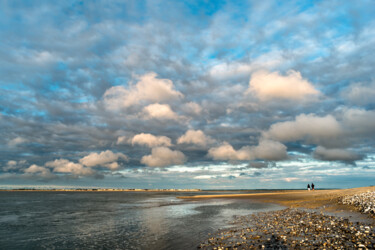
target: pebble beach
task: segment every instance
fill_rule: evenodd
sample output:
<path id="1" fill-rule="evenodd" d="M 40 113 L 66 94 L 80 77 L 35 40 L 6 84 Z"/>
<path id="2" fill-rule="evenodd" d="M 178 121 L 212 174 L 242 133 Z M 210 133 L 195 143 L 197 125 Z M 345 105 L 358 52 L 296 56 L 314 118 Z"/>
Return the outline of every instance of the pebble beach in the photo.
<path id="1" fill-rule="evenodd" d="M 230 229 L 221 230 L 207 239 L 198 246 L 199 249 L 375 249 L 375 231 L 373 225 L 351 221 L 347 218 L 328 215 L 321 213 L 304 211 L 300 209 L 292 209 L 288 208 L 280 211 L 253 214 L 253 215 L 239 217 L 232 223 L 237 226 Z"/>

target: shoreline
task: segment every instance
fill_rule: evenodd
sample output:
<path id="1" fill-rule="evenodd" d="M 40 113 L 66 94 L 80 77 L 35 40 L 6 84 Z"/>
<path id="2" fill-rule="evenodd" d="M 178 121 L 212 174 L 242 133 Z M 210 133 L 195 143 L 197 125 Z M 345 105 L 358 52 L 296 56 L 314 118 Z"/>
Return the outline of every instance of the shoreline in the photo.
<path id="1" fill-rule="evenodd" d="M 91 189 L 0 189 L 0 191 L 7 192 L 200 192 L 203 190 L 195 189 L 98 189 L 92 188 L 94 189 L 89 188 Z"/>
<path id="2" fill-rule="evenodd" d="M 358 207 L 351 205 L 344 205 L 339 203 L 341 198 L 356 195 L 370 194 L 374 196 L 375 186 L 336 190 L 322 190 L 291 192 L 281 192 L 246 194 L 208 195 L 190 196 L 181 196 L 177 198 L 189 200 L 210 199 L 247 199 L 261 202 L 274 203 L 288 207 L 281 210 L 266 212 L 260 212 L 244 216 L 238 216 L 229 229 L 220 229 L 215 233 L 210 235 L 196 247 L 200 249 L 322 249 L 375 249 L 375 218 L 374 214 L 361 213 Z"/>

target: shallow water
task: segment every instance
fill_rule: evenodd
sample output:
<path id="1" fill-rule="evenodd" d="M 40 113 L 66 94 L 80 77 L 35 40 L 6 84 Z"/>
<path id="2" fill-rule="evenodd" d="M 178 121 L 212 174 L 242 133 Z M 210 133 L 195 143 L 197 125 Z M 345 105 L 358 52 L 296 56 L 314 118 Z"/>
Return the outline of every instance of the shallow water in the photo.
<path id="1" fill-rule="evenodd" d="M 207 237 L 208 233 L 214 233 L 217 229 L 226 227 L 235 215 L 246 215 L 254 212 L 280 209 L 278 205 L 259 203 L 244 199 L 217 199 L 193 201 L 176 199 L 181 193 L 159 192 L 41 192 L 0 192 L 0 249 L 102 249 L 195 249 L 201 241 Z M 185 195 L 209 194 L 209 192 L 182 193 Z"/>

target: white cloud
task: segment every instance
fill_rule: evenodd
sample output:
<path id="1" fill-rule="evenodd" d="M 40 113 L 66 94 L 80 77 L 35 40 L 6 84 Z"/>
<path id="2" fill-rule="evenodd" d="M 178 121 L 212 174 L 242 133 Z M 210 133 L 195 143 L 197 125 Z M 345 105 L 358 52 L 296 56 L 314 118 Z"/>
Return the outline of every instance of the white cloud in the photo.
<path id="1" fill-rule="evenodd" d="M 244 75 L 249 75 L 252 70 L 253 70 L 253 66 L 249 64 L 241 63 L 222 63 L 214 66 L 210 69 L 209 74 L 212 77 L 223 79 L 228 78 L 230 78 L 234 76 L 236 77 Z"/>
<path id="2" fill-rule="evenodd" d="M 117 163 L 118 159 L 128 160 L 127 156 L 121 153 L 114 153 L 110 150 L 106 150 L 99 153 L 100 154 L 93 152 L 79 160 L 80 163 L 88 167 L 101 166 L 106 167 L 112 170 L 116 169 L 120 166 Z M 116 163 L 115 165 L 114 162 L 116 162 Z"/>
<path id="3" fill-rule="evenodd" d="M 89 176 L 94 174 L 95 173 L 91 168 L 87 168 L 83 166 L 83 165 L 79 163 L 75 163 L 65 159 L 57 159 L 53 161 L 51 161 L 46 163 L 45 166 L 53 168 L 53 172 L 62 173 L 70 173 L 74 175 L 83 176 Z"/>
<path id="4" fill-rule="evenodd" d="M 213 175 L 199 175 L 192 178 L 195 179 L 211 179 L 217 177 Z"/>
<path id="5" fill-rule="evenodd" d="M 50 170 L 44 167 L 39 166 L 35 164 L 34 164 L 32 165 L 28 168 L 23 171 L 26 173 L 36 173 L 48 171 Z"/>
<path id="6" fill-rule="evenodd" d="M 182 143 L 189 144 L 194 144 L 199 146 L 206 147 L 207 145 L 215 142 L 215 140 L 210 137 L 205 135 L 203 131 L 199 130 L 187 130 L 185 134 L 178 138 L 177 143 L 180 144 L 184 144 Z"/>
<path id="7" fill-rule="evenodd" d="M 297 181 L 300 179 L 296 177 L 287 177 L 282 179 L 286 181 L 286 182 L 290 182 Z"/>
<path id="8" fill-rule="evenodd" d="M 24 172 L 28 174 L 32 174 L 45 178 L 49 178 L 53 177 L 53 175 L 48 168 L 42 167 L 35 164 L 31 165 L 31 166 L 24 170 Z"/>
<path id="9" fill-rule="evenodd" d="M 250 148 L 251 147 L 243 147 L 239 150 L 235 150 L 229 143 L 225 142 L 221 145 L 210 149 L 209 150 L 207 155 L 215 160 L 251 160 L 252 158 L 252 154 Z"/>
<path id="10" fill-rule="evenodd" d="M 363 158 L 362 156 L 350 151 L 343 149 L 327 149 L 321 146 L 318 146 L 315 151 L 314 154 L 315 157 L 322 160 L 333 161 L 351 161 L 360 160 Z"/>
<path id="11" fill-rule="evenodd" d="M 179 116 L 171 109 L 169 105 L 165 104 L 162 104 L 156 103 L 147 106 L 143 109 L 144 115 L 145 113 L 145 118 L 151 119 L 155 119 L 164 120 L 164 119 L 171 120 L 178 120 L 179 118 Z"/>
<path id="12" fill-rule="evenodd" d="M 230 79 L 242 77 L 248 77 L 252 72 L 266 69 L 270 70 L 279 66 L 282 65 L 288 64 L 288 61 L 283 56 L 283 50 L 273 49 L 267 53 L 262 54 L 256 58 L 253 58 L 251 63 L 233 62 L 226 62 L 217 64 L 210 68 L 208 73 L 210 77 L 216 78 L 221 80 Z"/>
<path id="13" fill-rule="evenodd" d="M 171 165 L 175 165 L 182 164 L 186 161 L 186 157 L 185 156 L 182 152 L 178 151 L 174 151 L 166 147 L 157 147 L 152 149 L 151 155 L 143 156 L 141 160 L 141 163 L 151 167 L 162 167 Z"/>
<path id="14" fill-rule="evenodd" d="M 119 169 L 120 166 L 118 162 L 114 161 L 116 162 L 112 162 L 104 164 L 103 166 L 113 171 Z"/>
<path id="15" fill-rule="evenodd" d="M 266 100 L 276 98 L 282 99 L 299 100 L 303 100 L 309 97 L 320 94 L 320 92 L 314 88 L 314 86 L 308 81 L 302 78 L 301 74 L 298 72 L 292 70 L 287 72 L 286 76 L 281 75 L 277 72 L 259 71 L 253 73 L 250 80 L 249 85 L 248 93 L 253 92 L 262 100 Z"/>
<path id="16" fill-rule="evenodd" d="M 164 146 L 168 146 L 166 147 L 172 146 L 171 139 L 165 136 L 155 136 L 151 134 L 142 133 L 134 136 L 131 141 L 132 145 L 138 144 L 139 145 L 151 147 Z"/>
<path id="17" fill-rule="evenodd" d="M 159 79 L 155 77 L 158 76 L 154 73 L 149 73 L 139 77 L 139 81 L 134 85 L 130 85 L 130 87 L 126 88 L 123 86 L 116 86 L 112 87 L 105 92 L 103 97 L 105 105 L 108 109 L 115 110 L 123 108 L 127 108 L 133 105 L 136 105 L 143 101 L 154 102 L 158 102 L 182 98 L 183 96 L 182 94 L 174 89 L 173 82 L 168 79 Z"/>
<path id="18" fill-rule="evenodd" d="M 265 138 L 268 138 L 284 142 L 288 141 L 307 140 L 308 142 L 317 143 L 322 142 L 329 143 L 333 139 L 337 138 L 342 133 L 342 129 L 339 123 L 333 116 L 329 115 L 322 117 L 317 116 L 314 114 L 302 114 L 297 116 L 294 121 L 289 121 L 276 123 L 271 126 L 268 131 L 263 134 Z"/>
<path id="19" fill-rule="evenodd" d="M 357 109 L 344 109 L 339 113 L 337 113 L 338 120 L 331 115 L 328 115 L 320 117 L 313 114 L 302 114 L 296 117 L 294 121 L 279 122 L 271 125 L 268 131 L 263 132 L 263 137 L 283 142 L 294 141 L 303 141 L 310 144 L 316 144 L 330 148 L 342 148 L 357 142 L 365 136 L 369 136 L 375 134 L 375 111 L 371 110 Z"/>
<path id="20" fill-rule="evenodd" d="M 236 151 L 231 145 L 226 142 L 221 145 L 222 146 L 211 148 L 208 152 L 208 156 L 216 160 L 241 160 L 239 161 L 261 159 L 266 160 L 282 160 L 287 158 L 286 146 L 277 141 L 262 139 L 257 146 L 246 146 Z"/>
<path id="21" fill-rule="evenodd" d="M 28 142 L 28 140 L 22 137 L 17 137 L 13 139 L 8 142 L 8 145 L 13 147 L 18 145 L 23 144 L 27 142 Z"/>
<path id="22" fill-rule="evenodd" d="M 259 145 L 254 147 L 251 147 L 251 151 L 254 158 L 254 159 L 275 160 L 283 160 L 287 158 L 287 147 L 281 143 L 277 141 L 263 139 L 259 141 Z"/>

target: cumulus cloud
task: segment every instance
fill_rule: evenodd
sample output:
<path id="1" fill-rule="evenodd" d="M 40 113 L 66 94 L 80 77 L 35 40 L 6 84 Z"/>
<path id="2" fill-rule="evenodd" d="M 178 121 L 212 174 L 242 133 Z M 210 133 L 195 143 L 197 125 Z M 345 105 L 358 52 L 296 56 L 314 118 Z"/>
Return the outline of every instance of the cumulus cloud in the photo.
<path id="1" fill-rule="evenodd" d="M 32 165 L 28 168 L 23 171 L 26 173 L 36 173 L 48 171 L 50 170 L 44 167 L 39 166 L 35 164 L 34 164 Z"/>
<path id="2" fill-rule="evenodd" d="M 332 116 L 328 115 L 321 117 L 317 116 L 314 114 L 302 114 L 297 116 L 294 121 L 289 121 L 276 123 L 271 126 L 267 132 L 263 133 L 264 137 L 284 142 L 289 141 L 306 140 L 310 142 L 319 144 L 319 142 L 329 144 L 334 142 L 331 140 L 336 138 L 342 134 L 342 128 L 338 121 Z"/>
<path id="3" fill-rule="evenodd" d="M 94 174 L 96 172 L 89 168 L 85 167 L 81 164 L 72 162 L 66 159 L 57 159 L 53 161 L 51 161 L 46 163 L 45 166 L 52 168 L 53 168 L 53 172 L 62 173 L 70 173 L 74 175 L 81 176 L 90 176 Z"/>
<path id="4" fill-rule="evenodd" d="M 186 157 L 185 156 L 182 152 L 175 150 L 175 151 L 170 149 L 166 147 L 156 147 L 152 149 L 151 155 L 147 155 L 142 157 L 141 162 L 142 163 L 148 166 L 153 167 L 162 167 L 172 165 L 177 165 L 182 164 L 186 161 Z"/>
<path id="5" fill-rule="evenodd" d="M 328 149 L 321 146 L 318 146 L 315 151 L 314 154 L 315 158 L 328 161 L 345 161 L 352 162 L 354 161 L 363 159 L 363 156 L 360 155 L 350 151 L 343 149 Z"/>
<path id="6" fill-rule="evenodd" d="M 146 133 L 142 133 L 134 136 L 131 141 L 132 145 L 138 144 L 139 145 L 151 147 L 164 146 L 168 147 L 173 145 L 172 144 L 171 139 L 165 136 L 155 136 L 151 134 Z"/>
<path id="7" fill-rule="evenodd" d="M 250 148 L 251 147 L 243 147 L 239 150 L 235 150 L 229 143 L 225 142 L 223 144 L 217 147 L 214 147 L 208 150 L 208 156 L 215 160 L 241 160 L 239 161 L 247 160 L 251 160 L 252 158 L 252 154 Z"/>
<path id="8" fill-rule="evenodd" d="M 21 137 L 17 137 L 13 139 L 8 142 L 8 145 L 12 147 L 28 142 L 29 141 L 25 138 Z"/>
<path id="9" fill-rule="evenodd" d="M 35 164 L 32 165 L 23 171 L 27 174 L 31 174 L 36 175 L 43 178 L 52 178 L 53 176 L 53 175 L 48 168 L 42 167 Z"/>
<path id="10" fill-rule="evenodd" d="M 287 147 L 281 143 L 277 141 L 263 139 L 259 141 L 259 145 L 254 147 L 251 147 L 251 152 L 253 156 L 253 158 L 257 159 L 272 160 L 276 161 L 279 160 L 283 160 L 287 158 Z"/>
<path id="11" fill-rule="evenodd" d="M 110 168 L 108 169 L 114 170 L 118 168 L 119 166 L 117 162 L 119 159 L 126 160 L 128 159 L 127 156 L 121 153 L 114 153 L 109 150 L 108 150 L 98 153 L 93 152 L 79 160 L 80 163 L 88 167 L 100 166 Z"/>
<path id="12" fill-rule="evenodd" d="M 275 98 L 282 99 L 298 100 L 302 100 L 309 96 L 318 95 L 320 92 L 314 88 L 314 86 L 308 81 L 302 78 L 301 73 L 292 70 L 288 72 L 286 76 L 280 75 L 279 72 L 258 71 L 252 74 L 249 85 L 248 93 L 253 92 L 262 100 L 266 100 Z"/>
<path id="13" fill-rule="evenodd" d="M 112 162 L 101 165 L 113 171 L 119 169 L 120 165 L 119 163 L 115 161 L 116 162 Z"/>
<path id="14" fill-rule="evenodd" d="M 173 111 L 169 105 L 165 104 L 162 104 L 157 103 L 149 105 L 145 107 L 144 106 L 143 113 L 145 114 L 145 118 L 149 119 L 168 120 L 178 120 L 179 118 L 179 116 Z"/>
<path id="15" fill-rule="evenodd" d="M 267 160 L 283 160 L 287 158 L 287 150 L 286 152 L 287 147 L 281 143 L 273 140 L 261 139 L 257 146 L 245 146 L 238 150 L 235 150 L 231 145 L 226 142 L 221 145 L 217 147 L 211 148 L 208 152 L 208 156 L 216 160 L 241 160 L 239 161 L 260 159 Z"/>
<path id="16" fill-rule="evenodd" d="M 127 108 L 133 105 L 136 105 L 143 101 L 154 102 L 158 102 L 176 99 L 184 97 L 181 92 L 174 90 L 174 86 L 172 81 L 168 79 L 158 79 L 156 73 L 149 73 L 139 77 L 139 81 L 134 85 L 130 85 L 127 89 L 123 86 L 116 86 L 112 87 L 105 92 L 103 97 L 105 105 L 108 109 L 115 110 L 123 108 Z"/>
<path id="17" fill-rule="evenodd" d="M 41 177 L 49 177 L 53 175 L 50 171 L 51 168 L 55 173 L 71 174 L 75 176 L 92 176 L 98 173 L 91 167 L 100 166 L 105 167 L 111 170 L 117 170 L 120 166 L 117 161 L 120 159 L 127 160 L 126 154 L 118 153 L 114 153 L 109 150 L 99 153 L 92 153 L 80 159 L 79 163 L 73 162 L 66 159 L 57 159 L 53 161 L 46 162 L 44 167 L 33 165 L 23 171 L 26 173 L 36 174 Z"/>
<path id="18" fill-rule="evenodd" d="M 205 135 L 203 131 L 199 130 L 187 130 L 185 134 L 178 138 L 177 143 L 180 144 L 184 144 L 182 143 L 188 144 L 192 144 L 197 145 L 202 147 L 206 147 L 207 145 L 215 142 L 215 140 L 210 137 Z"/>

